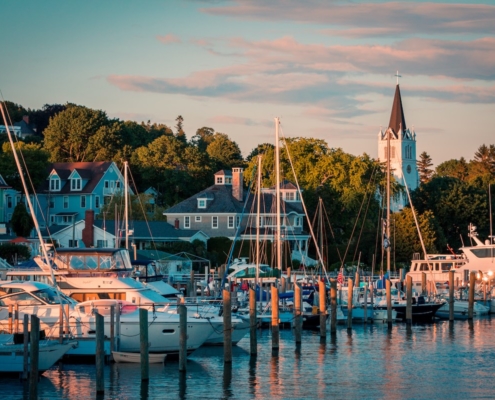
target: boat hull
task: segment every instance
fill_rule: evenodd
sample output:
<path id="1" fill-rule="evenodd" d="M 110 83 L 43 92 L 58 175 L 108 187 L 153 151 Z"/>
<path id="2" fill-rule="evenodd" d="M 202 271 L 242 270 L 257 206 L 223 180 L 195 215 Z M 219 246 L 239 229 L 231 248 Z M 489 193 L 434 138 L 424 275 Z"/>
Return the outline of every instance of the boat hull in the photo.
<path id="1" fill-rule="evenodd" d="M 141 354 L 137 353 L 119 352 L 113 351 L 112 353 L 114 361 L 118 363 L 141 363 Z M 167 355 L 166 353 L 149 353 L 148 356 L 149 363 L 159 364 L 160 363 L 164 363 Z"/>
<path id="2" fill-rule="evenodd" d="M 431 322 L 433 319 L 436 313 L 443 305 L 442 303 L 435 303 L 433 304 L 416 304 L 412 305 L 412 322 Z M 406 305 L 393 305 L 391 308 L 397 312 L 397 319 L 404 321 L 406 321 Z"/>

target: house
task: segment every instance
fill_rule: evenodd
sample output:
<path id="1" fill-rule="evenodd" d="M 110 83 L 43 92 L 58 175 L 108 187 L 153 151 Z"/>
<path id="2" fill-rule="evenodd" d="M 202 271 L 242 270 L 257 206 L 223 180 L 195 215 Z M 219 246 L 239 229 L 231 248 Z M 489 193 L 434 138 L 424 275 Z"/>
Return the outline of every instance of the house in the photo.
<path id="1" fill-rule="evenodd" d="M 84 219 L 87 210 L 93 210 L 95 214 L 99 214 L 104 204 L 108 203 L 115 194 L 123 194 L 124 186 L 124 178 L 114 162 L 79 162 L 75 163 L 52 163 L 47 169 L 47 178 L 37 190 L 38 204 L 36 208 L 36 215 L 41 227 L 52 227 L 61 231 L 58 227 L 66 228 L 76 222 Z M 129 194 L 133 194 L 130 189 Z M 77 242 L 72 244 L 77 246 Z"/>
<path id="2" fill-rule="evenodd" d="M 260 198 L 260 215 L 257 219 L 257 198 L 243 189 L 243 169 L 234 167 L 232 171 L 221 170 L 214 174 L 214 184 L 206 189 L 174 206 L 164 212 L 168 221 L 174 224 L 177 229 L 192 230 L 200 230 L 210 237 L 227 237 L 232 240 L 255 240 L 259 231 L 260 240 L 273 242 L 276 237 L 276 215 L 275 186 L 261 191 Z M 282 203 L 281 208 L 281 237 L 283 241 L 288 243 L 293 255 L 297 253 L 304 259 L 307 255 L 307 244 L 310 236 L 303 230 L 303 220 L 305 216 L 298 190 L 290 181 L 282 181 L 280 190 Z"/>
<path id="3" fill-rule="evenodd" d="M 34 124 L 30 123 L 30 118 L 26 114 L 21 121 L 14 123 L 14 125 L 6 127 L 5 125 L 0 125 L 0 133 L 7 133 L 7 127 L 10 133 L 19 138 L 24 139 L 29 136 L 34 136 L 38 135 Z"/>
<path id="4" fill-rule="evenodd" d="M 50 238 L 62 247 L 125 247 L 125 229 L 121 223 L 117 223 L 113 220 L 95 219 L 95 212 L 92 210 L 86 210 L 84 220 L 80 220 L 71 225 L 52 225 L 49 230 L 44 230 L 43 235 Z M 129 224 L 129 232 L 130 252 L 152 248 L 154 244 L 168 244 L 179 241 L 183 241 L 192 242 L 196 240 L 200 240 L 206 243 L 209 237 L 202 232 L 195 230 L 187 230 L 175 229 L 175 227 L 164 221 L 131 221 Z"/>

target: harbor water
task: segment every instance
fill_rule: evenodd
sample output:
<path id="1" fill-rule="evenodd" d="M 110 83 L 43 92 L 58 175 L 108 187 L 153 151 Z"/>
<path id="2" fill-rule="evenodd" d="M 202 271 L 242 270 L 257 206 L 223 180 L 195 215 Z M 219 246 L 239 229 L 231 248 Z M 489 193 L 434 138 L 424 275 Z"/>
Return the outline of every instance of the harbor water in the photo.
<path id="1" fill-rule="evenodd" d="M 424 325 L 414 325 L 408 332 L 405 324 L 395 324 L 389 333 L 386 324 L 354 325 L 350 335 L 345 327 L 340 327 L 333 338 L 329 335 L 324 343 L 320 342 L 319 332 L 304 331 L 301 345 L 296 347 L 292 330 L 280 330 L 280 347 L 277 355 L 272 353 L 270 330 L 258 330 L 258 357 L 250 357 L 248 336 L 233 348 L 233 364 L 223 365 L 223 347 L 202 347 L 189 358 L 186 374 L 179 373 L 177 361 L 167 360 L 164 365 L 150 365 L 150 382 L 141 383 L 139 364 L 110 364 L 105 367 L 105 394 L 99 398 L 112 399 L 160 399 L 164 398 L 211 399 L 323 398 L 352 399 L 412 399 L 495 398 L 495 385 L 492 380 L 495 373 L 495 322 L 490 318 L 467 321 L 457 321 L 451 326 L 447 320 Z M 64 363 L 54 367 L 41 377 L 38 389 L 39 399 L 81 399 L 96 398 L 95 366 L 91 364 L 74 364 Z M 27 399 L 27 388 L 16 378 L 0 377 L 2 399 Z"/>

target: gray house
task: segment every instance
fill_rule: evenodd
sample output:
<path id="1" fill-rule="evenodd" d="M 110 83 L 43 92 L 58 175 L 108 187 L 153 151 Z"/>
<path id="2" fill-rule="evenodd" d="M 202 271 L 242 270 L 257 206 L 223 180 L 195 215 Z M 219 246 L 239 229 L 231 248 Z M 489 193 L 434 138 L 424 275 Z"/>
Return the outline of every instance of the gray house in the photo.
<path id="1" fill-rule="evenodd" d="M 175 225 L 176 229 L 185 229 L 200 230 L 210 237 L 227 237 L 232 240 L 255 240 L 258 231 L 262 241 L 274 241 L 276 234 L 276 214 L 275 187 L 264 189 L 261 194 L 259 219 L 257 216 L 257 197 L 243 189 L 243 169 L 234 167 L 232 171 L 221 170 L 214 175 L 214 185 L 170 208 L 164 212 L 169 222 Z M 292 183 L 285 181 L 281 183 L 281 237 L 283 241 L 288 243 L 294 258 L 299 259 L 307 257 L 307 244 L 309 236 L 303 229 L 303 220 L 305 216 L 298 190 Z"/>

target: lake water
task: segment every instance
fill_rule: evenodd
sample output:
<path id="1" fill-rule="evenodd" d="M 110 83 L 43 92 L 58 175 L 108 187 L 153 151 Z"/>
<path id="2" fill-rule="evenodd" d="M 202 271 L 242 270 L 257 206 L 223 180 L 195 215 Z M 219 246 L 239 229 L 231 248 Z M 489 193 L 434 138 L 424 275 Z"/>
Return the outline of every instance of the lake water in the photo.
<path id="1" fill-rule="evenodd" d="M 178 362 L 166 360 L 165 365 L 150 365 L 150 379 L 148 384 L 141 384 L 139 364 L 112 364 L 105 367 L 105 399 L 160 399 L 164 398 L 211 399 L 325 398 L 350 399 L 412 399 L 495 398 L 495 322 L 489 318 L 476 320 L 470 325 L 468 321 L 455 321 L 452 329 L 447 321 L 424 325 L 414 325 L 409 333 L 405 324 L 396 324 L 389 333 L 386 324 L 355 325 L 350 336 L 345 326 L 339 327 L 334 339 L 328 336 L 325 344 L 320 343 L 319 332 L 304 331 L 300 348 L 296 347 L 291 329 L 280 330 L 280 347 L 278 355 L 272 355 L 270 330 L 258 331 L 258 357 L 252 358 L 249 354 L 249 336 L 233 348 L 233 365 L 224 367 L 223 348 L 200 348 L 190 357 L 185 375 L 178 372 Z M 79 399 L 95 398 L 95 365 L 65 364 L 47 371 L 40 380 L 38 391 L 40 399 Z M 1 377 L 0 382 L 1 399 L 20 399 L 27 396 L 27 392 L 20 380 Z"/>

